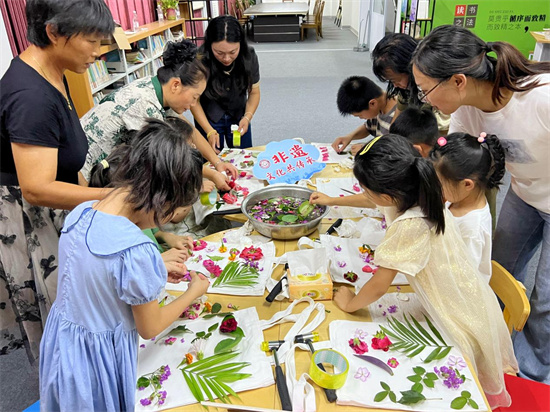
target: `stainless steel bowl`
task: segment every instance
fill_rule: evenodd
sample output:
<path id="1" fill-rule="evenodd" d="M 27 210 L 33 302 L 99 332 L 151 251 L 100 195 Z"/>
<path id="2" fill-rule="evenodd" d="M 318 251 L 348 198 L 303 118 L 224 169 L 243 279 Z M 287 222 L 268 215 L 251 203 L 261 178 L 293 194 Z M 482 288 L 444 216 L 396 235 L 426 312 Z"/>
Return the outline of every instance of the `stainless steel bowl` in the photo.
<path id="1" fill-rule="evenodd" d="M 248 210 L 259 201 L 282 196 L 294 197 L 308 200 L 313 191 L 304 187 L 293 185 L 282 185 L 280 186 L 269 186 L 254 192 L 247 196 L 241 206 L 242 212 L 249 220 L 254 228 L 260 233 L 265 236 L 280 240 L 296 239 L 310 234 L 316 230 L 322 220 L 329 212 L 329 206 L 323 206 L 325 209 L 321 216 L 307 223 L 284 225 L 274 225 L 258 221 L 251 216 Z"/>

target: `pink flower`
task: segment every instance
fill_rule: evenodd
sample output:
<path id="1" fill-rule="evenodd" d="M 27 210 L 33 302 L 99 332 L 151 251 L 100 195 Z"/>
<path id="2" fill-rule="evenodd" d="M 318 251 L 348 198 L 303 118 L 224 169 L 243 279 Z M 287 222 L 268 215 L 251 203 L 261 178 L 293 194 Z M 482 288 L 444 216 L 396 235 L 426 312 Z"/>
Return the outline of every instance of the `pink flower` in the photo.
<path id="1" fill-rule="evenodd" d="M 457 370 L 461 370 L 467 367 L 466 363 L 463 358 L 450 355 L 448 359 L 447 364 L 449 367 L 456 368 Z"/>
<path id="2" fill-rule="evenodd" d="M 391 358 L 387 361 L 388 366 L 390 366 L 392 368 L 396 368 L 399 364 L 399 363 L 395 357 Z"/>
<path id="3" fill-rule="evenodd" d="M 229 193 L 227 193 L 222 196 L 222 199 L 225 203 L 230 204 L 234 204 L 236 203 L 238 199 L 236 195 Z"/>
<path id="4" fill-rule="evenodd" d="M 215 265 L 210 271 L 211 274 L 215 277 L 219 277 L 221 275 L 222 271 L 221 267 L 219 265 Z"/>
<path id="5" fill-rule="evenodd" d="M 354 335 L 355 338 L 363 339 L 367 337 L 368 333 L 364 331 L 361 329 L 356 329 Z"/>
<path id="6" fill-rule="evenodd" d="M 386 352 L 388 351 L 390 346 L 392 345 L 392 343 L 386 335 L 385 337 L 381 339 L 376 337 L 372 338 L 372 347 L 373 349 L 382 350 Z"/>
<path id="7" fill-rule="evenodd" d="M 237 321 L 236 320 L 233 316 L 229 316 L 224 319 L 219 328 L 220 332 L 223 333 L 230 333 L 236 330 L 238 325 Z"/>
<path id="8" fill-rule="evenodd" d="M 354 376 L 355 379 L 358 379 L 362 381 L 363 382 L 365 382 L 370 375 L 370 371 L 365 367 L 361 367 L 359 368 L 358 368 Z"/>
<path id="9" fill-rule="evenodd" d="M 362 271 L 368 273 L 372 273 L 373 271 L 373 270 L 369 265 L 365 265 L 362 269 Z"/>
<path id="10" fill-rule="evenodd" d="M 203 261 L 203 265 L 209 272 L 216 264 L 210 259 L 208 259 Z"/>
<path id="11" fill-rule="evenodd" d="M 250 246 L 252 247 L 244 248 L 242 251 L 239 256 L 241 258 L 247 261 L 257 261 L 263 258 L 263 253 L 261 249 L 262 248 Z"/>
<path id="12" fill-rule="evenodd" d="M 167 345 L 172 345 L 176 342 L 177 338 L 173 337 L 169 337 L 171 338 L 168 338 L 163 342 Z"/>
<path id="13" fill-rule="evenodd" d="M 368 345 L 366 342 L 362 341 L 358 338 L 351 338 L 348 343 L 351 348 L 358 354 L 363 354 L 367 352 L 368 352 Z"/>
<path id="14" fill-rule="evenodd" d="M 198 251 L 203 249 L 207 247 L 207 242 L 203 240 L 195 240 L 193 243 L 193 251 Z"/>
<path id="15" fill-rule="evenodd" d="M 361 192 L 361 189 L 359 185 L 357 184 L 359 183 L 355 183 L 353 186 L 353 190 L 356 192 Z"/>

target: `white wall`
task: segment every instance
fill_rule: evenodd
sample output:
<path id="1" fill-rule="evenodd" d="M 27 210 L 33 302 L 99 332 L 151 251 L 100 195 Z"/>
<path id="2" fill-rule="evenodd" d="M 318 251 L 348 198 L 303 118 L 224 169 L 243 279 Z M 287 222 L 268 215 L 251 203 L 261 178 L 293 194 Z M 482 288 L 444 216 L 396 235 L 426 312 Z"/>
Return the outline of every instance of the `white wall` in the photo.
<path id="1" fill-rule="evenodd" d="M 10 63 L 13 56 L 9 43 L 6 30 L 4 23 L 2 14 L 0 12 L 0 78 L 2 77 L 8 68 Z"/>

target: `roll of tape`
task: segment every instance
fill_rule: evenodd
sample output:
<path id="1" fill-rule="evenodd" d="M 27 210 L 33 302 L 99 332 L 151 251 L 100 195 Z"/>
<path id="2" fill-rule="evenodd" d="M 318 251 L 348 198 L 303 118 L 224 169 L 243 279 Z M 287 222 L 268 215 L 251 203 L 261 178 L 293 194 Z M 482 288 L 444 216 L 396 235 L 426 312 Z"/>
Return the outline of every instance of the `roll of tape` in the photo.
<path id="1" fill-rule="evenodd" d="M 206 206 L 214 206 L 217 200 L 217 192 L 218 191 L 214 190 L 210 192 L 205 192 L 200 194 L 200 203 Z"/>
<path id="2" fill-rule="evenodd" d="M 345 384 L 349 368 L 349 364 L 346 358 L 340 353 L 331 349 L 321 349 L 314 353 L 311 359 L 309 374 L 312 380 L 320 387 L 328 389 L 339 389 Z M 321 370 L 318 365 L 323 363 L 332 365 L 334 369 L 334 373 L 331 373 Z"/>

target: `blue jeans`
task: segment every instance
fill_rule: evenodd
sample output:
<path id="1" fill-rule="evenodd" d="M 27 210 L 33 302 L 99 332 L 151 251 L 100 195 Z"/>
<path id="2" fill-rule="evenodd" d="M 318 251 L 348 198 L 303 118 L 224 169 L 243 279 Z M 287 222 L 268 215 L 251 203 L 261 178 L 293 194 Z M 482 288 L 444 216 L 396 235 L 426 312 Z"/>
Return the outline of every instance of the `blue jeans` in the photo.
<path id="1" fill-rule="evenodd" d="M 518 280 L 524 283 L 526 276 L 528 263 L 535 253 L 538 247 L 542 242 L 542 249 L 535 275 L 533 291 L 530 300 L 531 312 L 524 329 L 513 337 L 514 349 L 520 367 L 520 376 L 548 384 L 550 384 L 550 214 L 542 212 L 521 200 L 510 187 L 507 193 L 499 217 L 493 244 L 492 257 L 506 268 Z"/>
<path id="2" fill-rule="evenodd" d="M 232 124 L 238 125 L 241 119 L 236 119 L 231 116 L 225 113 L 218 122 L 213 122 L 209 121 L 211 125 L 219 134 L 220 150 L 224 149 L 224 140 L 229 148 L 233 148 L 233 135 L 230 129 Z M 241 144 L 238 148 L 247 148 L 252 146 L 251 124 L 250 123 L 248 129 L 245 134 L 241 136 Z M 206 133 L 199 124 L 195 120 L 195 125 L 198 131 L 206 137 Z"/>

